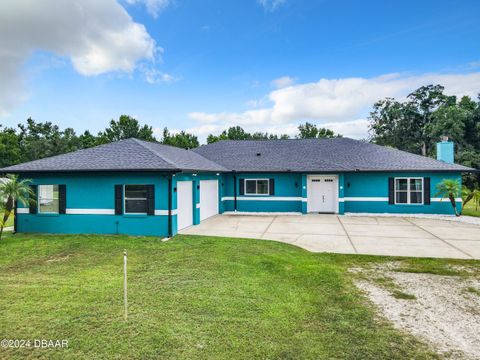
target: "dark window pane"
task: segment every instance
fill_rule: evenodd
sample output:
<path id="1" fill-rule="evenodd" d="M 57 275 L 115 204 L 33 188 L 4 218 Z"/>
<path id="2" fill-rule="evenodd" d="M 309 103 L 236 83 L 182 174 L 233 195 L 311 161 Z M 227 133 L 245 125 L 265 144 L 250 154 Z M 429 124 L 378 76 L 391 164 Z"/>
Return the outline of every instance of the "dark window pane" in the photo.
<path id="1" fill-rule="evenodd" d="M 408 180 L 406 179 L 396 179 L 396 190 L 407 190 L 408 188 Z"/>
<path id="2" fill-rule="evenodd" d="M 410 182 L 410 190 L 416 190 L 421 191 L 422 189 L 422 180 L 420 179 L 411 179 Z"/>
<path id="3" fill-rule="evenodd" d="M 407 192 L 397 192 L 396 195 L 396 203 L 398 203 L 402 204 L 407 203 Z"/>
<path id="4" fill-rule="evenodd" d="M 256 194 L 256 181 L 254 180 L 245 180 L 246 185 L 245 183 L 246 190 L 245 192 L 249 194 Z"/>
<path id="5" fill-rule="evenodd" d="M 411 191 L 410 195 L 411 199 L 410 203 L 411 202 L 413 204 L 417 204 L 422 203 L 422 192 L 420 191 Z"/>
<path id="6" fill-rule="evenodd" d="M 147 211 L 147 201 L 145 200 L 126 200 L 125 203 L 126 208 L 125 211 L 127 213 L 146 213 Z"/>
<path id="7" fill-rule="evenodd" d="M 143 198 L 143 199 L 147 197 L 147 189 L 146 185 L 125 185 L 125 198 Z"/>
<path id="8" fill-rule="evenodd" d="M 258 180 L 257 183 L 257 194 L 268 194 L 268 185 L 269 181 L 267 180 Z"/>

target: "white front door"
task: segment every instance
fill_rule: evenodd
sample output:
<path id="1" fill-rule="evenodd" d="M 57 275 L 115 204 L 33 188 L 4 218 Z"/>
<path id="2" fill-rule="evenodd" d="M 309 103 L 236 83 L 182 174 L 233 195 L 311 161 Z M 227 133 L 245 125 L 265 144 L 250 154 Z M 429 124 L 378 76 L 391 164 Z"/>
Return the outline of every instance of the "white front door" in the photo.
<path id="1" fill-rule="evenodd" d="M 200 180 L 200 221 L 201 221 L 210 217 L 218 214 L 219 210 L 218 193 L 218 180 Z"/>
<path id="2" fill-rule="evenodd" d="M 308 176 L 307 193 L 308 197 L 307 204 L 307 208 L 308 212 L 334 213 L 337 212 L 338 198 L 338 191 L 337 176 Z"/>
<path id="3" fill-rule="evenodd" d="M 178 181 L 177 184 L 177 229 L 180 230 L 192 225 L 193 225 L 193 202 L 192 181 Z"/>

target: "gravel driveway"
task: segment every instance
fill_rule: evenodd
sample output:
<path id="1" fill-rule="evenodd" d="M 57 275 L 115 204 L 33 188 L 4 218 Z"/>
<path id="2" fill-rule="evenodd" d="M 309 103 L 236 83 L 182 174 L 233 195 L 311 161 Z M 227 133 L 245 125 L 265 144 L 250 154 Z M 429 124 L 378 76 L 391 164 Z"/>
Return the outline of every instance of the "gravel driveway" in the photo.
<path id="1" fill-rule="evenodd" d="M 392 285 L 386 287 L 376 281 L 360 280 L 356 282 L 357 286 L 366 293 L 382 314 L 392 322 L 395 327 L 407 331 L 428 343 L 445 358 L 454 359 L 480 359 L 480 281 L 478 276 L 467 278 L 455 276 L 445 276 L 426 274 L 406 273 L 394 271 L 388 271 L 384 269 L 378 271 L 377 275 L 391 279 L 395 288 L 392 293 Z M 400 292 L 396 297 L 391 294 L 395 291 Z"/>

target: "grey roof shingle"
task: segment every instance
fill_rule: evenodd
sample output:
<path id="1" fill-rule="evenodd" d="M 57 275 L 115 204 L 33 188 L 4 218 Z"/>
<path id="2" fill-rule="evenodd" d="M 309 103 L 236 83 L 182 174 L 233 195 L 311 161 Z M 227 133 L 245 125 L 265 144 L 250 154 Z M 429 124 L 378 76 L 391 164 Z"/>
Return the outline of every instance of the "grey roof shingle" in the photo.
<path id="1" fill-rule="evenodd" d="M 132 138 L 56 156 L 24 163 L 0 169 L 3 172 L 39 172 L 80 171 L 177 171 L 184 170 L 221 172 L 227 169 L 207 159 L 195 152 L 161 144 L 148 142 Z"/>
<path id="2" fill-rule="evenodd" d="M 258 172 L 339 172 L 362 171 L 446 171 L 467 172 L 476 170 L 461 165 L 451 164 L 393 149 L 346 138 L 325 139 L 257 140 L 233 141 L 222 141 L 190 150 L 134 139 L 129 139 L 78 151 L 3 168 L 0 172 L 62 172 L 85 171 L 203 171 L 222 172 L 231 171 Z"/>
<path id="3" fill-rule="evenodd" d="M 430 158 L 394 149 L 347 138 L 334 138 L 330 139 L 307 139 L 267 140 L 221 141 L 194 149 L 199 154 L 231 170 L 251 172 L 281 172 L 285 171 L 300 172 L 339 172 L 362 171 L 455 171 L 465 172 L 474 171 L 474 169 L 455 164 L 450 164 Z"/>

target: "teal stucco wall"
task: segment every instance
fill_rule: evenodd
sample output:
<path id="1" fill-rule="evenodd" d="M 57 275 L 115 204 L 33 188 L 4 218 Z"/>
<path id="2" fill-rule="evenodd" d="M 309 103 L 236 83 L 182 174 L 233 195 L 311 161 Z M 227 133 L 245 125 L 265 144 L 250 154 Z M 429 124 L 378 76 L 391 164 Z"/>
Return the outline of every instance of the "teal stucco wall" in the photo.
<path id="1" fill-rule="evenodd" d="M 193 223 L 197 225 L 200 221 L 200 209 L 198 205 L 200 201 L 200 192 L 199 188 L 201 180 L 219 180 L 219 200 L 222 196 L 221 175 L 206 173 L 191 174 L 187 173 L 170 174 L 160 173 L 73 173 L 69 174 L 38 174 L 31 176 L 32 184 L 40 185 L 45 184 L 66 184 L 67 214 L 25 214 L 19 209 L 17 232 L 63 233 L 118 234 L 164 236 L 168 236 L 168 177 L 172 177 L 172 234 L 177 234 L 177 200 L 176 193 L 177 181 L 192 181 Z M 121 215 L 91 214 L 68 214 L 70 209 L 95 210 L 108 210 L 114 213 L 114 188 L 115 184 L 155 184 L 155 205 L 156 215 L 141 215 L 125 214 Z M 221 203 L 218 210 L 222 212 Z M 20 203 L 19 207 L 23 207 Z"/>
<path id="2" fill-rule="evenodd" d="M 302 178 L 302 174 L 294 173 L 270 173 L 266 174 L 258 173 L 237 173 L 234 175 L 230 173 L 223 176 L 224 183 L 223 204 L 224 211 L 235 211 L 234 200 L 234 185 L 236 177 L 237 211 L 244 212 L 302 212 L 302 191 L 303 187 Z M 240 179 L 269 179 L 274 178 L 275 188 L 274 195 L 240 195 Z"/>
<path id="3" fill-rule="evenodd" d="M 177 209 L 177 201 L 176 190 L 178 181 L 192 181 L 192 187 L 193 224 L 195 225 L 200 223 L 200 182 L 203 180 L 218 180 L 218 189 L 219 209 L 219 213 L 223 212 L 222 202 L 219 200 L 222 198 L 223 190 L 223 175 L 219 174 L 211 173 L 177 173 L 172 177 L 173 195 L 172 199 L 173 201 L 172 205 L 172 209 Z M 177 216 L 175 212 L 172 218 L 173 222 L 173 235 L 177 234 Z"/>
<path id="4" fill-rule="evenodd" d="M 445 199 L 441 201 L 435 195 L 437 192 L 436 186 L 444 179 L 452 179 L 461 182 L 461 175 L 449 173 L 344 173 L 344 211 L 355 213 L 413 213 L 436 214 L 453 214 L 453 210 L 449 201 Z M 431 205 L 426 205 L 408 204 L 394 205 L 388 204 L 388 177 L 430 177 L 430 183 Z M 456 206 L 461 207 L 461 201 L 458 201 Z"/>
<path id="5" fill-rule="evenodd" d="M 167 174 L 157 173 L 72 173 L 68 174 L 43 174 L 29 175 L 28 178 L 32 179 L 32 183 L 37 185 L 48 184 L 66 184 L 66 194 L 67 214 L 18 214 L 17 231 L 22 232 L 61 233 L 121 234 L 166 236 L 168 232 L 168 187 Z M 155 184 L 155 211 L 160 210 L 165 215 L 130 215 L 68 214 L 69 209 L 100 209 L 114 211 L 114 188 L 115 184 Z M 19 208 L 23 207 L 19 203 Z"/>
<path id="6" fill-rule="evenodd" d="M 172 177 L 172 233 L 177 234 L 177 204 L 176 189 L 178 181 L 192 181 L 192 190 L 193 224 L 200 223 L 200 181 L 219 179 L 219 212 L 234 211 L 234 185 L 236 177 L 237 206 L 236 210 L 242 212 L 307 212 L 307 174 L 289 173 L 229 173 L 225 174 L 205 173 L 181 173 L 173 174 L 153 173 L 80 173 L 58 174 L 32 174 L 28 176 L 36 185 L 47 184 L 66 184 L 67 214 L 29 214 L 19 209 L 17 227 L 18 232 L 65 233 L 118 234 L 164 236 L 168 236 L 168 177 Z M 453 213 L 450 203 L 435 196 L 437 184 L 444 179 L 453 179 L 461 182 L 461 175 L 449 173 L 338 173 L 339 213 L 408 213 L 449 214 Z M 114 188 L 115 184 L 155 184 L 155 215 L 114 215 Z M 388 205 L 388 177 L 427 177 L 431 179 L 430 191 L 432 200 L 430 205 Z M 252 178 L 275 178 L 275 195 L 239 195 L 239 180 Z M 81 214 L 67 213 L 71 210 L 91 209 L 110 211 L 110 214 Z M 460 200 L 456 205 L 461 206 Z"/>

